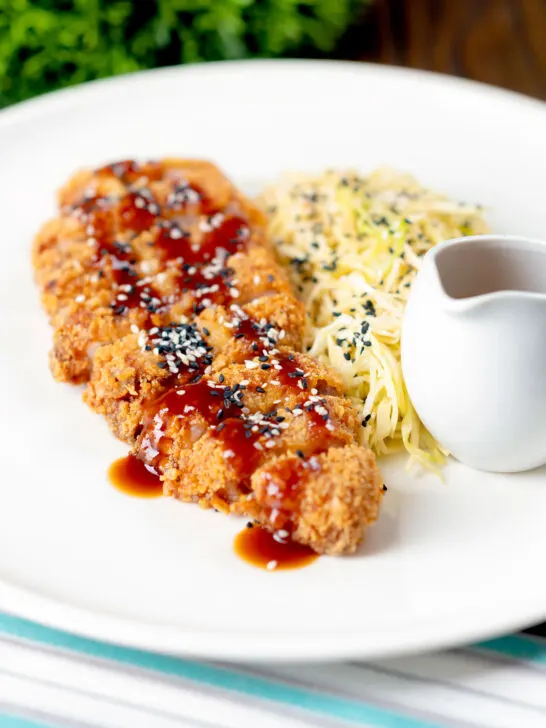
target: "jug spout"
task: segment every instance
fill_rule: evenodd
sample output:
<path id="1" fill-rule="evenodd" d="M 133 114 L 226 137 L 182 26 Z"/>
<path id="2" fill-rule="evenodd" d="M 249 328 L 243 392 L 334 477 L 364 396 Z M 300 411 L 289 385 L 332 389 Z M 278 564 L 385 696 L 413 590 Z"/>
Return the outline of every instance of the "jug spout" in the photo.
<path id="1" fill-rule="evenodd" d="M 406 386 L 416 412 L 431 434 L 463 463 L 479 469 L 507 472 L 529 469 L 546 463 L 546 380 L 544 373 L 546 362 L 546 243 L 518 238 L 480 236 L 442 243 L 428 254 L 413 284 L 404 315 L 401 344 L 402 366 Z"/>
<path id="2" fill-rule="evenodd" d="M 525 298 L 546 299 L 546 246 L 544 242 L 513 236 L 482 235 L 449 240 L 431 250 L 427 257 L 434 270 L 444 309 L 454 314 L 462 314 L 504 299 Z"/>

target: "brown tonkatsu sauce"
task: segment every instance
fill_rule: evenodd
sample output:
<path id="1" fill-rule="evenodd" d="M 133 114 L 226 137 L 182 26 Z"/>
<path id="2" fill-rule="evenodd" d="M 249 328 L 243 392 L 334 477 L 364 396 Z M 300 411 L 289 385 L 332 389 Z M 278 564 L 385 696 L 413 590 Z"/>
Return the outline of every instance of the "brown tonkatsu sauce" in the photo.
<path id="1" fill-rule="evenodd" d="M 237 535 L 234 541 L 234 551 L 244 561 L 254 566 L 271 571 L 296 569 L 306 566 L 312 563 L 318 558 L 318 554 L 309 547 L 289 540 L 284 540 L 257 525 L 248 524 L 246 528 Z"/>
<path id="2" fill-rule="evenodd" d="M 154 498 L 162 495 L 163 491 L 162 484 L 158 475 L 151 470 L 144 462 L 130 454 L 113 462 L 108 471 L 108 477 L 111 483 L 119 490 L 129 495 L 142 498 Z"/>
<path id="3" fill-rule="evenodd" d="M 139 308 L 147 311 L 149 324 L 153 313 L 162 311 L 185 293 L 194 294 L 196 314 L 208 305 L 231 303 L 239 293 L 234 290 L 233 272 L 227 265 L 227 258 L 244 249 L 250 237 L 248 222 L 238 215 L 225 215 L 215 210 L 201 190 L 182 181 L 175 186 L 164 205 L 160 205 L 150 188 L 141 185 L 142 180 L 155 181 L 162 179 L 165 172 L 161 164 L 150 162 L 141 165 L 130 160 L 100 168 L 98 175 L 115 177 L 126 184 L 140 182 L 121 197 L 103 197 L 95 195 L 85 198 L 71 207 L 71 213 L 85 224 L 87 233 L 96 246 L 92 264 L 99 276 L 108 275 L 117 285 L 116 295 L 111 305 L 115 315 L 123 315 L 128 309 Z M 162 251 L 163 266 L 158 272 L 169 270 L 176 273 L 173 279 L 175 290 L 170 293 L 167 300 L 138 271 L 139 260 L 130 238 L 149 231 L 151 238 L 149 245 Z M 190 236 L 183 226 L 184 222 L 193 222 L 201 215 L 207 215 L 209 221 L 199 244 L 192 244 Z"/>

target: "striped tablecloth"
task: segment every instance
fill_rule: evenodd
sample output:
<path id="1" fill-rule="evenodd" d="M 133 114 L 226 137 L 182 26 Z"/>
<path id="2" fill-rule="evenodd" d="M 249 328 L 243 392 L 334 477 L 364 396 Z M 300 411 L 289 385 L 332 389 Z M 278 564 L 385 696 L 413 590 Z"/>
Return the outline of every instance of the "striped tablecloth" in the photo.
<path id="1" fill-rule="evenodd" d="M 382 661 L 303 665 L 231 665 L 187 660 L 118 647 L 43 627 L 19 618 L 0 614 L 0 728 L 38 728 L 68 726 L 123 728 L 335 728 L 366 725 L 375 728 L 436 728 L 443 726 L 514 728 L 546 728 L 546 638 L 539 633 L 507 636 L 481 644 L 439 653 Z"/>

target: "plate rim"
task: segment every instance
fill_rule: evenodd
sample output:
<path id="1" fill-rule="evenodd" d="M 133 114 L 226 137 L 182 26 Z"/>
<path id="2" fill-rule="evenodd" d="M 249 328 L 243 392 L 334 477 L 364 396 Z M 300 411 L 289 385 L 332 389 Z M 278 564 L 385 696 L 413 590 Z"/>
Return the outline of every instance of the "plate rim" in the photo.
<path id="1" fill-rule="evenodd" d="M 72 98 L 81 97 L 94 94 L 107 87 L 138 83 L 139 79 L 150 76 L 169 76 L 217 73 L 229 73 L 243 66 L 265 69 L 272 68 L 288 68 L 292 66 L 317 70 L 321 68 L 336 68 L 340 71 L 354 71 L 358 74 L 397 76 L 435 85 L 439 83 L 468 92 L 478 92 L 501 100 L 523 103 L 530 110 L 546 112 L 546 101 L 515 91 L 484 82 L 429 70 L 360 61 L 287 58 L 277 59 L 256 58 L 224 61 L 213 61 L 146 69 L 105 78 L 96 79 L 45 93 L 16 103 L 0 110 L 0 134 L 5 127 L 48 109 L 53 110 Z"/>
<path id="2" fill-rule="evenodd" d="M 335 662 L 352 659 L 384 659 L 452 648 L 485 641 L 517 631 L 546 620 L 546 608 L 543 594 L 529 609 L 529 599 L 525 600 L 526 609 L 518 610 L 518 599 L 514 600 L 514 612 L 507 616 L 505 612 L 491 617 L 491 610 L 470 610 L 461 614 L 456 622 L 451 621 L 447 631 L 445 618 L 441 617 L 434 621 L 426 620 L 417 629 L 415 621 L 410 631 L 401 627 L 397 629 L 370 630 L 366 632 L 290 634 L 268 633 L 261 631 L 233 632 L 204 630 L 186 630 L 171 626 L 165 626 L 127 618 L 118 618 L 101 612 L 64 603 L 24 588 L 14 586 L 0 579 L 3 591 L 1 608 L 9 614 L 61 632 L 113 645 L 155 653 L 192 658 L 222 660 L 238 663 L 253 661 L 262 661 L 272 663 Z M 488 626 L 484 629 L 482 611 L 487 613 Z M 380 648 L 377 644 L 377 634 L 381 635 Z"/>

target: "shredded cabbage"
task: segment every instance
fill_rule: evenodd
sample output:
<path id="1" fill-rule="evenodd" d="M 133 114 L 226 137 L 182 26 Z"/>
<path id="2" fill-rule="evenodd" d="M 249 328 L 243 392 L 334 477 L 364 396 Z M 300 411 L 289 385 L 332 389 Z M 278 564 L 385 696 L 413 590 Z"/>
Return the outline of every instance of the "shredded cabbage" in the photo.
<path id="1" fill-rule="evenodd" d="M 264 190 L 259 200 L 269 214 L 269 231 L 282 262 L 288 265 L 293 283 L 307 307 L 308 317 L 305 344 L 310 354 L 335 368 L 342 377 L 362 421 L 362 441 L 380 455 L 404 448 L 409 454 L 409 465 L 415 462 L 438 471 L 447 454 L 420 422 L 410 402 L 402 376 L 400 353 L 401 322 L 410 288 L 425 253 L 441 240 L 488 231 L 480 207 L 451 201 L 442 195 L 421 187 L 413 177 L 388 169 L 378 169 L 365 178 L 354 171 L 328 171 L 317 176 L 289 174 Z"/>

